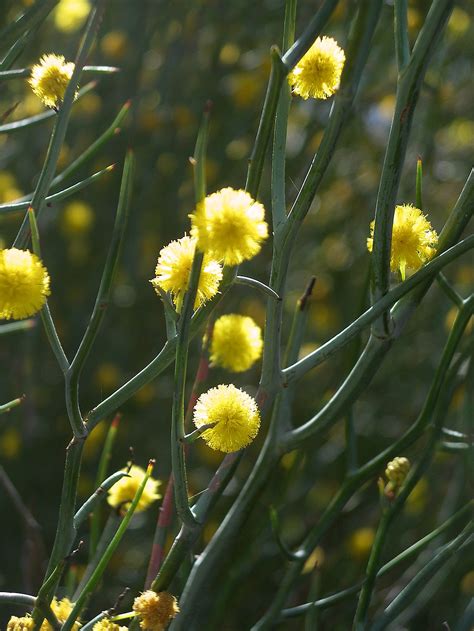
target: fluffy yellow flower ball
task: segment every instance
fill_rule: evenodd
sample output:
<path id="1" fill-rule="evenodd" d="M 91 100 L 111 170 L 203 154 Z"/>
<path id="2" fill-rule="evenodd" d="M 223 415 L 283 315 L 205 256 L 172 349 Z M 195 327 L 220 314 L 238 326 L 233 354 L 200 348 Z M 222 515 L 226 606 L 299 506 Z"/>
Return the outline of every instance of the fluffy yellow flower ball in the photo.
<path id="1" fill-rule="evenodd" d="M 6 631 L 32 631 L 34 626 L 32 618 L 28 615 L 20 618 L 15 616 L 11 617 L 8 623 L 7 622 L 7 627 Z"/>
<path id="2" fill-rule="evenodd" d="M 34 315 L 43 307 L 50 292 L 50 281 L 49 274 L 39 258 L 29 251 L 13 248 L 0 250 L 0 318 L 11 319 L 22 319 Z"/>
<path id="3" fill-rule="evenodd" d="M 73 608 L 75 603 L 72 603 L 68 598 L 64 598 L 58 601 L 55 597 L 51 603 L 51 608 L 56 617 L 61 624 L 64 623 L 69 616 Z M 44 621 L 40 628 L 40 631 L 53 631 L 52 626 L 46 621 Z M 73 631 L 79 631 L 81 624 L 79 621 L 76 621 L 72 627 Z"/>
<path id="4" fill-rule="evenodd" d="M 196 240 L 188 236 L 184 237 L 165 246 L 160 252 L 155 272 L 156 276 L 151 282 L 155 289 L 160 288 L 164 291 L 171 293 L 177 312 L 181 311 L 185 293 L 188 288 L 191 269 L 196 246 Z M 208 256 L 204 256 L 194 307 L 196 309 L 217 294 L 222 275 L 221 265 Z"/>
<path id="5" fill-rule="evenodd" d="M 396 206 L 395 210 L 392 235 L 391 256 L 390 268 L 394 272 L 399 270 L 402 280 L 406 279 L 406 268 L 414 272 L 435 255 L 438 238 L 437 234 L 421 210 L 409 204 Z M 370 225 L 370 236 L 367 240 L 367 248 L 372 253 L 375 222 L 373 220 Z"/>
<path id="6" fill-rule="evenodd" d="M 60 55 L 50 54 L 44 56 L 40 59 L 40 63 L 33 66 L 29 83 L 34 93 L 41 99 L 45 106 L 52 108 L 57 108 L 63 100 L 65 92 L 74 70 L 74 63 L 70 62 L 66 62 L 64 57 Z"/>
<path id="7" fill-rule="evenodd" d="M 110 506 L 126 511 L 129 507 L 136 493 L 142 482 L 146 472 L 140 467 L 136 465 L 132 465 L 129 471 L 127 467 L 122 470 L 128 472 L 128 476 L 121 478 L 110 490 L 107 499 Z M 161 482 L 150 477 L 146 483 L 141 497 L 136 508 L 136 512 L 145 510 L 155 501 L 161 498 L 161 494 L 157 493 Z"/>
<path id="8" fill-rule="evenodd" d="M 263 343 L 261 329 L 251 317 L 234 314 L 220 316 L 215 322 L 212 335 L 210 360 L 213 364 L 234 372 L 241 372 L 249 369 L 261 356 Z"/>
<path id="9" fill-rule="evenodd" d="M 327 37 L 318 37 L 312 46 L 288 75 L 288 81 L 294 93 L 305 99 L 311 98 L 326 99 L 335 93 L 339 87 L 340 79 L 345 61 L 345 54 L 334 39 Z"/>
<path id="10" fill-rule="evenodd" d="M 164 631 L 167 625 L 179 612 L 179 608 L 177 600 L 173 595 L 167 592 L 155 592 L 151 590 L 147 590 L 134 600 L 133 609 L 138 616 L 140 621 L 140 628 L 146 631 Z"/>
<path id="11" fill-rule="evenodd" d="M 227 453 L 235 452 L 249 445 L 257 435 L 260 425 L 260 415 L 255 399 L 246 393 L 232 385 L 220 385 L 209 390 L 198 398 L 194 410 L 194 424 L 198 428 L 208 424 L 216 424 L 212 427 L 204 431 L 202 437 L 210 448 Z"/>
<path id="12" fill-rule="evenodd" d="M 93 626 L 93 631 L 128 631 L 127 627 L 118 625 L 106 618 L 102 619 Z"/>
<path id="13" fill-rule="evenodd" d="M 54 19 L 56 27 L 61 31 L 67 33 L 73 32 L 82 26 L 90 11 L 91 5 L 89 0 L 61 0 L 54 12 Z"/>
<path id="14" fill-rule="evenodd" d="M 198 247 L 217 260 L 222 260 L 225 265 L 237 265 L 244 261 L 252 258 L 260 251 L 262 243 L 268 236 L 268 226 L 264 219 L 265 211 L 263 205 L 253 199 L 246 191 L 233 189 L 229 187 L 207 196 L 203 202 L 198 205 L 194 213 L 189 215 L 192 223 L 191 234 L 197 239 Z"/>

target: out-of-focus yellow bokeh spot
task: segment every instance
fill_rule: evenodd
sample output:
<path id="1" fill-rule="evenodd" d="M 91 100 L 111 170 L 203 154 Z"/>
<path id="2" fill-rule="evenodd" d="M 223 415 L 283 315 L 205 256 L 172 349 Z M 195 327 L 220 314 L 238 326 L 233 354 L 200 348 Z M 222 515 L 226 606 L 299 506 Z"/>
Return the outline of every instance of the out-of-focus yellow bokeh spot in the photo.
<path id="1" fill-rule="evenodd" d="M 455 37 L 463 35 L 469 28 L 470 24 L 470 19 L 469 15 L 466 11 L 459 7 L 454 7 L 448 22 L 448 32 L 451 36 Z"/>
<path id="2" fill-rule="evenodd" d="M 100 45 L 101 49 L 105 56 L 115 61 L 123 59 L 127 53 L 128 47 L 128 39 L 125 32 L 118 30 L 114 30 L 106 34 L 101 40 Z"/>
<path id="3" fill-rule="evenodd" d="M 458 307 L 454 306 L 449 309 L 446 315 L 445 320 L 445 327 L 448 332 L 450 331 L 459 312 Z M 471 316 L 466 326 L 465 330 L 465 334 L 470 335 L 474 328 L 474 316 Z"/>
<path id="4" fill-rule="evenodd" d="M 298 457 L 299 452 L 298 450 L 294 450 L 287 453 L 282 457 L 280 461 L 282 466 L 285 470 L 287 470 L 291 469 Z"/>
<path id="5" fill-rule="evenodd" d="M 88 92 L 90 93 L 85 94 L 82 98 L 78 100 L 76 106 L 75 105 L 76 112 L 89 116 L 93 115 L 100 111 L 102 101 L 99 95 L 93 92 Z"/>
<path id="6" fill-rule="evenodd" d="M 96 378 L 99 386 L 105 390 L 110 390 L 118 386 L 120 378 L 120 373 L 119 369 L 117 365 L 111 362 L 104 362 L 97 368 L 96 373 Z"/>
<path id="7" fill-rule="evenodd" d="M 368 557 L 374 541 L 375 535 L 375 530 L 370 527 L 363 527 L 354 531 L 350 536 L 347 543 L 348 548 L 352 556 L 358 560 L 362 560 Z"/>
<path id="8" fill-rule="evenodd" d="M 13 459 L 17 457 L 20 452 L 21 448 L 21 438 L 20 434 L 16 428 L 11 427 L 6 429 L 0 437 L 0 455 L 7 459 Z"/>
<path id="9" fill-rule="evenodd" d="M 82 201 L 70 201 L 65 207 L 62 215 L 61 226 L 64 233 L 68 236 L 85 235 L 92 227 L 95 219 L 93 211 L 90 205 Z"/>
<path id="10" fill-rule="evenodd" d="M 7 203 L 15 200 L 22 196 L 23 194 L 17 183 L 15 176 L 11 172 L 7 171 L 0 171 L 0 203 Z"/>
<path id="11" fill-rule="evenodd" d="M 405 506 L 405 509 L 408 514 L 414 515 L 418 514 L 423 511 L 423 510 L 426 505 L 428 497 L 428 490 L 429 486 L 426 478 L 421 478 L 412 491 L 407 499 Z"/>
<path id="12" fill-rule="evenodd" d="M 84 446 L 84 456 L 85 460 L 94 458 L 99 451 L 102 447 L 104 443 L 106 435 L 108 431 L 108 425 L 103 422 L 97 425 L 88 436 Z"/>
<path id="13" fill-rule="evenodd" d="M 240 49 L 236 44 L 232 43 L 227 43 L 221 48 L 219 55 L 219 60 L 222 64 L 226 65 L 230 65 L 234 64 L 239 60 L 240 56 Z"/>
<path id="14" fill-rule="evenodd" d="M 461 581 L 461 591 L 469 596 L 474 597 L 474 571 L 471 571 L 464 575 Z"/>
<path id="15" fill-rule="evenodd" d="M 205 544 L 209 543 L 219 526 L 219 522 L 215 520 L 212 520 L 207 523 L 204 527 L 203 532 L 203 540 Z"/>
<path id="16" fill-rule="evenodd" d="M 61 0 L 54 12 L 54 21 L 57 29 L 66 33 L 69 33 L 79 29 L 84 23 L 91 9 L 91 5 L 89 0 Z"/>
<path id="17" fill-rule="evenodd" d="M 140 405 L 146 405 L 150 403 L 153 399 L 155 395 L 155 390 L 152 384 L 146 384 L 136 392 L 134 396 L 135 401 Z"/>

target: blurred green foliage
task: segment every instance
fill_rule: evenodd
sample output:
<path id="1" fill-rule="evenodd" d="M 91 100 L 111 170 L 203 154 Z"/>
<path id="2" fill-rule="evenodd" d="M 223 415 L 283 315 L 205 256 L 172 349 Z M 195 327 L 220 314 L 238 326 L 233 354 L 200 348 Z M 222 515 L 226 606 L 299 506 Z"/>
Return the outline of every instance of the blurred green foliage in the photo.
<path id="1" fill-rule="evenodd" d="M 210 98 L 213 104 L 207 168 L 209 192 L 224 186 L 242 187 L 269 71 L 269 47 L 281 40 L 283 0 L 256 2 L 111 0 L 89 63 L 120 66 L 120 73 L 101 78 L 96 89 L 75 104 L 59 168 L 64 168 L 107 128 L 124 102 L 133 100 L 125 126 L 70 182 L 74 182 L 114 162 L 121 166 L 127 145 L 137 152 L 137 172 L 130 223 L 111 308 L 83 375 L 82 408 L 91 408 L 148 363 L 166 341 L 162 307 L 150 284 L 160 247 L 189 230 L 188 214 L 194 208 L 190 160 L 204 103 Z M 387 1 L 350 121 L 299 239 L 291 269 L 285 307 L 289 324 L 294 305 L 312 274 L 317 277 L 304 351 L 312 350 L 345 325 L 363 309 L 369 259 L 366 244 L 394 102 L 396 75 L 391 6 Z M 70 432 L 63 401 L 62 379 L 41 327 L 1 338 L 0 403 L 26 392 L 25 403 L 0 419 L 0 460 L 42 528 L 47 551 L 54 536 L 64 456 Z M 212 629 L 242 630 L 263 613 L 279 580 L 282 564 L 277 545 L 267 543 L 270 524 L 266 507 L 273 503 L 282 511 L 284 539 L 296 544 L 326 506 L 344 474 L 344 429 L 341 421 L 322 444 L 307 443 L 303 452 L 287 454 L 238 542 L 228 555 L 229 591 L 214 603 Z M 473 102 L 474 19 L 470 0 L 458 4 L 426 79 L 417 110 L 398 199 L 400 203 L 414 202 L 416 158 L 423 157 L 424 206 L 435 229 L 441 228 L 469 172 L 474 139 Z M 42 221 L 43 254 L 52 279 L 51 307 L 67 352 L 71 354 L 80 341 L 93 305 L 113 223 L 121 167 L 73 198 L 49 206 Z M 391 442 L 417 417 L 455 311 L 435 285 L 370 387 L 353 410 L 361 459 L 369 457 Z M 122 421 L 110 471 L 124 466 L 132 446 L 136 462 L 144 466 L 150 456 L 158 459 L 155 474 L 165 480 L 169 474 L 169 427 L 173 378 L 170 369 L 124 404 Z M 375 482 L 349 502 L 348 506 L 315 555 L 323 595 L 350 585 L 362 576 L 379 514 Z M 472 481 L 456 465 L 458 455 L 439 456 L 428 477 L 420 482 L 390 539 L 390 557 L 412 543 L 447 517 L 462 498 L 472 495 Z M 0 135 L 0 203 L 31 192 L 43 162 L 52 120 L 29 130 Z M 0 589 L 34 592 L 42 578 L 40 551 L 32 546 L 10 501 L 1 490 Z M 98 611 L 111 605 L 125 586 L 142 587 L 158 505 L 136 517 L 107 573 L 107 580 L 93 604 Z M 324 128 L 332 102 L 293 100 L 289 126 L 287 179 L 290 202 L 294 198 Z M 454 623 L 474 590 L 474 576 L 467 559 L 460 560 L 429 607 L 423 606 L 423 591 L 409 629 L 436 629 L 444 619 Z M 344 378 L 358 350 L 357 343 L 304 377 L 297 390 L 297 418 L 301 422 L 318 410 Z M 52 13 L 14 67 L 30 67 L 44 53 L 55 52 L 73 60 L 81 29 L 61 31 Z M 0 115 L 17 103 L 7 122 L 44 111 L 22 79 L 0 85 Z M 263 326 L 264 300 L 250 288 L 239 287 L 219 305 L 219 313 L 236 312 L 252 316 Z M 220 457 L 199 442 L 191 453 L 189 471 L 192 492 L 204 488 Z M 91 492 L 107 424 L 105 419 L 88 440 L 80 490 L 84 498 Z M 341 1 L 327 32 L 343 46 L 355 2 Z M 449 267 L 448 274 L 462 293 L 474 287 L 473 255 Z M 323 613 L 323 628 L 347 630 L 354 601 Z M 236 378 L 216 369 L 210 372 L 209 386 L 232 381 L 252 390 L 258 383 L 258 367 Z M 260 256 L 244 266 L 243 273 L 267 281 L 271 249 L 267 244 Z M 427 0 L 409 2 L 409 29 L 412 42 L 431 2 Z M 203 533 L 207 542 L 239 486 L 233 481 Z M 0 218 L 0 243 L 8 247 L 19 226 L 21 213 Z M 0 22 L 10 22 L 27 2 L 4 0 Z M 248 451 L 236 480 L 245 479 L 260 447 L 259 439 Z M 293 605 L 307 601 L 312 566 L 299 582 Z M 448 425 L 456 428 L 467 393 L 457 392 Z M 314 12 L 314 3 L 301 0 L 297 18 L 301 29 Z M 381 582 L 381 596 L 389 599 L 399 584 L 390 576 Z M 269 209 L 269 172 L 265 173 L 260 199 Z M 197 365 L 199 342 L 193 342 L 190 381 Z M 264 564 L 266 578 L 274 566 L 274 582 L 262 579 L 258 569 Z M 73 561 L 80 568 L 87 556 L 84 549 Z M 287 629 L 303 628 L 298 620 L 284 624 Z"/>

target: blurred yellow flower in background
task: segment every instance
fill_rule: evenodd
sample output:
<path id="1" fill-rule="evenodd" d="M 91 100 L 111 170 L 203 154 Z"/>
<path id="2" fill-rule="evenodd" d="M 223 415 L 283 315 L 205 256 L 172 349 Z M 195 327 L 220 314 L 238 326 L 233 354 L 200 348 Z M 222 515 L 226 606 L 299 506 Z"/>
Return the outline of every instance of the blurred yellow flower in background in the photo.
<path id="1" fill-rule="evenodd" d="M 236 314 L 226 314 L 217 319 L 213 328 L 210 352 L 210 359 L 213 364 L 234 372 L 241 372 L 249 369 L 261 356 L 263 344 L 261 328 L 249 317 Z"/>
<path id="2" fill-rule="evenodd" d="M 354 531 L 349 538 L 348 543 L 348 548 L 354 558 L 361 560 L 365 559 L 369 554 L 373 544 L 375 536 L 375 529 L 368 527 L 363 527 Z"/>
<path id="3" fill-rule="evenodd" d="M 54 21 L 57 29 L 66 33 L 69 33 L 79 29 L 84 23 L 91 9 L 91 5 L 90 0 L 61 0 L 54 12 Z"/>
<path id="4" fill-rule="evenodd" d="M 69 236 L 82 235 L 87 233 L 91 228 L 95 219 L 92 207 L 87 203 L 80 201 L 72 201 L 67 204 L 64 209 L 61 222 L 63 232 Z"/>
<path id="5" fill-rule="evenodd" d="M 294 93 L 300 96 L 304 99 L 313 98 L 326 99 L 335 93 L 339 87 L 340 79 L 345 61 L 345 54 L 334 39 L 326 36 L 320 38 L 319 36 L 311 47 L 288 75 L 288 81 Z"/>

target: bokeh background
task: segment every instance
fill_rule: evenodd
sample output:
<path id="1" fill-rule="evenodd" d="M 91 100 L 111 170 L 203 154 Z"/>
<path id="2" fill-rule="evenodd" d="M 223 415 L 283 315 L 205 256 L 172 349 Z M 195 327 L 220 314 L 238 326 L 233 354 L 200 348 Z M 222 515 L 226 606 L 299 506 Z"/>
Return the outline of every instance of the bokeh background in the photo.
<path id="1" fill-rule="evenodd" d="M 166 339 L 162 308 L 150 284 L 160 248 L 189 229 L 188 213 L 194 208 L 190 160 L 204 102 L 213 100 L 207 170 L 209 192 L 225 186 L 242 187 L 269 71 L 269 48 L 281 40 L 284 1 L 154 0 L 111 0 L 89 63 L 119 66 L 121 73 L 101 78 L 96 88 L 75 104 L 58 169 L 63 169 L 107 128 L 128 98 L 133 104 L 123 129 L 68 184 L 115 162 L 118 167 L 76 196 L 48 208 L 41 225 L 44 258 L 52 279 L 51 308 L 68 355 L 72 355 L 88 322 L 106 254 L 118 196 L 121 168 L 127 145 L 135 148 L 138 164 L 129 228 L 110 310 L 82 377 L 81 406 L 86 412 L 154 358 Z M 365 247 L 395 98 L 396 68 L 392 29 L 393 6 L 386 2 L 352 114 L 296 246 L 285 303 L 287 328 L 297 299 L 312 275 L 317 277 L 304 348 L 308 353 L 338 331 L 364 308 L 369 257 Z M 71 435 L 64 406 L 62 378 L 41 327 L 0 338 L 0 403 L 26 392 L 25 404 L 0 418 L 0 461 L 39 524 L 45 548 L 34 544 L 4 491 L 0 488 L 0 590 L 35 592 L 41 579 L 42 556 L 49 551 L 54 536 L 66 445 Z M 281 512 L 284 538 L 296 544 L 320 515 L 342 480 L 345 469 L 343 422 L 339 422 L 322 443 L 308 441 L 303 450 L 284 456 L 258 507 L 227 557 L 227 590 L 209 597 L 213 615 L 205 629 L 245 630 L 265 611 L 285 565 L 271 534 L 267 507 L 273 503 Z M 470 1 L 458 2 L 426 77 L 417 110 L 397 201 L 414 203 L 416 158 L 423 157 L 425 207 L 436 230 L 442 227 L 471 168 L 474 138 L 473 101 L 474 18 Z M 455 312 L 438 287 L 433 287 L 369 388 L 353 409 L 361 461 L 393 441 L 418 416 Z M 292 604 L 305 602 L 317 571 L 320 596 L 350 585 L 362 577 L 379 515 L 375 480 L 354 498 L 311 559 L 293 595 Z M 432 529 L 472 494 L 472 468 L 460 455 L 442 454 L 415 489 L 390 536 L 387 560 Z M 121 407 L 123 417 L 109 472 L 125 466 L 132 446 L 138 465 L 157 458 L 156 476 L 166 481 L 170 466 L 168 442 L 173 380 L 170 368 Z M 0 136 L 0 204 L 31 192 L 44 160 L 52 119 L 33 128 Z M 405 629 L 436 629 L 444 619 L 454 624 L 474 593 L 474 573 L 467 557 L 443 570 L 420 595 Z M 158 511 L 157 504 L 134 519 L 91 606 L 93 612 L 111 606 L 125 586 L 141 589 Z M 293 100 L 289 125 L 287 181 L 288 205 L 292 203 L 324 129 L 332 102 Z M 15 67 L 30 67 L 44 53 L 53 52 L 74 59 L 84 19 L 71 10 L 72 0 L 62 0 L 19 59 Z M 294 418 L 301 423 L 322 406 L 349 371 L 363 338 L 305 377 L 298 388 Z M 44 108 L 23 79 L 0 85 L 0 113 L 18 103 L 8 122 L 39 113 Z M 209 540 L 253 464 L 263 437 L 253 444 L 206 529 L 196 551 Z M 264 326 L 264 300 L 252 290 L 239 286 L 223 299 L 218 313 L 237 312 L 251 316 Z M 189 474 L 192 492 L 201 491 L 222 457 L 199 443 L 191 450 Z M 80 488 L 83 500 L 92 492 L 100 452 L 110 419 L 104 419 L 88 440 Z M 325 32 L 344 46 L 356 2 L 342 0 Z M 462 293 L 474 287 L 473 256 L 465 256 L 447 272 Z M 207 385 L 233 382 L 253 392 L 258 384 L 258 366 L 238 377 L 213 369 Z M 354 600 L 322 614 L 323 629 L 349 629 Z M 445 425 L 461 428 L 468 413 L 468 392 L 458 390 Z M 378 603 L 390 599 L 412 572 L 404 567 L 380 583 Z M 268 244 L 257 258 L 245 265 L 243 273 L 267 281 L 271 254 Z M 409 1 L 409 30 L 412 43 L 431 3 L 427 0 Z M 0 218 L 0 245 L 8 248 L 23 218 L 18 214 Z M 29 1 L 3 0 L 0 21 L 7 24 Z M 298 33 L 315 11 L 315 2 L 299 1 Z M 269 209 L 269 168 L 265 170 L 260 198 Z M 199 339 L 193 343 L 190 376 L 194 373 L 199 353 Z M 74 558 L 78 573 L 87 560 L 87 546 Z M 303 628 L 300 620 L 284 624 L 287 629 Z M 416 460 L 419 444 L 405 455 Z M 0 628 L 7 612 L 1 610 Z"/>

